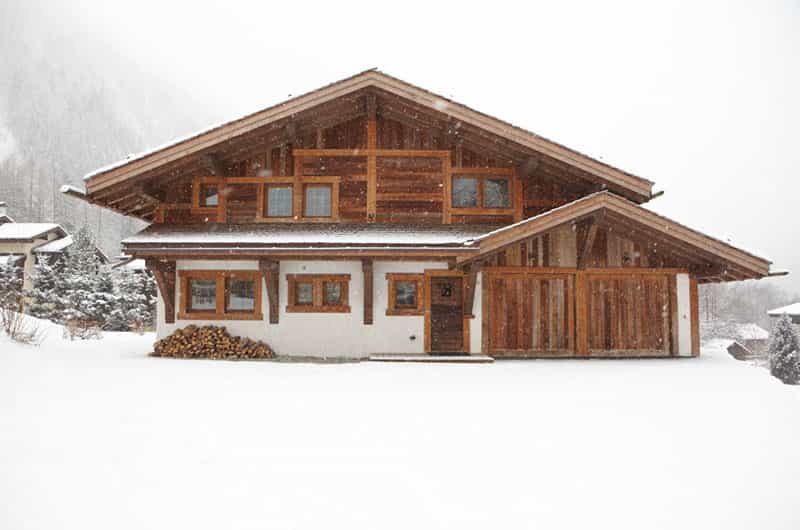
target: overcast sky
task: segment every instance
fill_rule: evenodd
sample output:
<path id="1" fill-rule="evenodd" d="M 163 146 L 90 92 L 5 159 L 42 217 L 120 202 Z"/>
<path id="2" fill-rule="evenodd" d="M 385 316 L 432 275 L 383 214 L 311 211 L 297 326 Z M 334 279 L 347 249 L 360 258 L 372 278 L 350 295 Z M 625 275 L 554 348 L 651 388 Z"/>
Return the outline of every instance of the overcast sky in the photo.
<path id="1" fill-rule="evenodd" d="M 434 2 L 251 2 L 232 0 L 217 2 L 124 1 L 71 1 L 69 14 L 54 8 L 49 15 L 97 37 L 117 53 L 131 56 L 145 69 L 185 89 L 222 119 L 259 109 L 372 66 L 562 143 L 656 182 L 656 189 L 666 191 L 650 207 L 685 224 L 714 233 L 771 258 L 777 268 L 792 268 L 797 274 L 789 280 L 775 280 L 800 293 L 800 239 L 797 235 L 800 203 L 800 1 L 695 2 L 460 2 L 442 6 Z"/>

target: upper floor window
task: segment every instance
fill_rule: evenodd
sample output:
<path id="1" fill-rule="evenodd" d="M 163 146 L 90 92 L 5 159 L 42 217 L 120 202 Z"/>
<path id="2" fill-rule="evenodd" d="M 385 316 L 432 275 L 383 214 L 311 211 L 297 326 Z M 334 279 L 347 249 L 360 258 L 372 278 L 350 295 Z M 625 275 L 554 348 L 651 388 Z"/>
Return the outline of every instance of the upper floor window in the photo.
<path id="1" fill-rule="evenodd" d="M 304 217 L 331 217 L 332 213 L 332 186 L 328 184 L 306 184 L 304 190 L 305 195 L 303 213 Z"/>
<path id="2" fill-rule="evenodd" d="M 280 185 L 268 185 L 265 187 L 266 199 L 266 208 L 265 217 L 277 217 L 282 218 L 292 217 L 293 211 L 293 186 L 282 184 Z"/>
<path id="3" fill-rule="evenodd" d="M 465 176 L 453 178 L 452 195 L 452 208 L 460 208 L 507 209 L 511 207 L 510 176 Z"/>
<path id="4" fill-rule="evenodd" d="M 200 189 L 200 207 L 217 207 L 219 204 L 219 186 L 216 184 L 201 184 Z"/>

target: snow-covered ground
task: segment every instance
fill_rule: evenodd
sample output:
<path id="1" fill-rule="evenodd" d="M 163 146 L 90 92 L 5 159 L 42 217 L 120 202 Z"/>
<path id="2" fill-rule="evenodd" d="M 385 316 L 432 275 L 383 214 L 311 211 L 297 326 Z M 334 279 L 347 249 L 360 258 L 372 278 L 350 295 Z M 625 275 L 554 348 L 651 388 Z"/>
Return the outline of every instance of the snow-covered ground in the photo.
<path id="1" fill-rule="evenodd" d="M 153 335 L 108 334 L 100 341 L 64 342 L 55 329 L 40 348 L 22 347 L 0 339 L 0 529 L 144 529 L 433 528 L 800 529 L 800 388 L 782 385 L 765 371 L 732 359 L 714 343 L 697 359 L 626 361 L 523 361 L 476 365 L 393 364 L 373 363 L 325 365 L 257 362 L 187 361 L 145 357 Z"/>

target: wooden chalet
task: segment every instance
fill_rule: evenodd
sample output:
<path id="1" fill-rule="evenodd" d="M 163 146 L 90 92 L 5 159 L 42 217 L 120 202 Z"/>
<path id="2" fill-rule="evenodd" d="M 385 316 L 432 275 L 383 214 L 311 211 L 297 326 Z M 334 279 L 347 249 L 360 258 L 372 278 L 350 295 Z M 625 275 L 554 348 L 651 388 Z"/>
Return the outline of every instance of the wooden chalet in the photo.
<path id="1" fill-rule="evenodd" d="M 369 70 L 293 99 L 98 170 L 85 177 L 85 191 L 65 186 L 64 191 L 100 206 L 150 222 L 150 227 L 122 242 L 126 254 L 145 261 L 157 278 L 160 293 L 158 327 L 159 338 L 187 324 L 224 322 L 232 333 L 265 340 L 280 354 L 363 356 L 382 353 L 481 353 L 497 357 L 654 357 L 699 355 L 698 283 L 755 279 L 770 275 L 770 262 L 642 208 L 653 196 L 653 183 L 376 70 Z"/>

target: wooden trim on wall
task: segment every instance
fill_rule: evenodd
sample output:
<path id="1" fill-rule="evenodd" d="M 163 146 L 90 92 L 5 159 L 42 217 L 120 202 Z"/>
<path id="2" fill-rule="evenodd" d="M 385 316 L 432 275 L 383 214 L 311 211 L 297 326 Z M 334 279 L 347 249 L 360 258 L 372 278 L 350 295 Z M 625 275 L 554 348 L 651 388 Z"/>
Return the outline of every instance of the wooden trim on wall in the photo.
<path id="1" fill-rule="evenodd" d="M 262 320 L 261 283 L 262 276 L 259 271 L 247 270 L 182 270 L 177 272 L 181 283 L 180 302 L 178 318 L 184 320 Z M 254 282 L 254 308 L 253 312 L 233 311 L 227 311 L 226 306 L 228 295 L 225 281 L 229 279 L 246 279 Z M 215 297 L 217 308 L 213 311 L 191 311 L 189 306 L 190 302 L 190 283 L 191 279 L 201 279 L 214 280 L 216 284 Z"/>
<path id="2" fill-rule="evenodd" d="M 164 308 L 165 316 L 164 314 L 165 323 L 170 324 L 175 323 L 176 265 L 175 261 L 163 262 L 153 258 L 149 258 L 145 260 L 147 270 L 152 271 L 159 290 Z"/>
<path id="3" fill-rule="evenodd" d="M 374 320 L 374 273 L 373 260 L 369 259 L 362 259 L 363 284 L 364 286 L 363 293 L 364 297 L 363 302 L 363 323 L 366 325 L 372 325 Z"/>
<path id="4" fill-rule="evenodd" d="M 259 259 L 259 268 L 263 276 L 267 291 L 269 315 L 269 324 L 279 324 L 279 298 L 280 262 L 276 260 Z"/>
<path id="5" fill-rule="evenodd" d="M 349 303 L 349 290 L 350 274 L 287 274 L 288 289 L 287 312 L 313 313 L 349 313 L 351 309 Z M 341 284 L 341 298 L 339 306 L 324 305 L 324 283 L 335 282 Z M 296 303 L 296 287 L 298 283 L 312 283 L 313 299 L 312 304 L 306 305 L 300 305 Z"/>
<path id="6" fill-rule="evenodd" d="M 388 296 L 388 302 L 386 312 L 386 316 L 424 316 L 425 312 L 425 277 L 423 273 L 386 273 Z M 396 297 L 395 282 L 412 283 L 416 283 L 417 295 L 417 304 L 415 308 L 396 308 Z"/>

